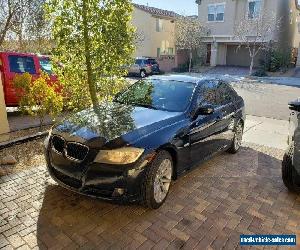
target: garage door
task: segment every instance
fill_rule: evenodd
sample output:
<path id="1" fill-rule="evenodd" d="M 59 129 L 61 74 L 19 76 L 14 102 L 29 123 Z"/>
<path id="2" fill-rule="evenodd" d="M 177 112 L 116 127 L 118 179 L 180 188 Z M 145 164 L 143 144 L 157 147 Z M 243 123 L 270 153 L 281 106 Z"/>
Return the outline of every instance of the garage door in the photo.
<path id="1" fill-rule="evenodd" d="M 226 61 L 228 66 L 243 66 L 247 67 L 250 66 L 251 58 L 250 60 L 249 52 L 248 48 L 244 47 L 237 49 L 239 47 L 236 45 L 227 45 L 227 50 Z M 262 56 L 262 53 L 259 53 L 256 57 L 254 62 L 254 66 L 256 67 L 259 66 L 259 60 Z"/>

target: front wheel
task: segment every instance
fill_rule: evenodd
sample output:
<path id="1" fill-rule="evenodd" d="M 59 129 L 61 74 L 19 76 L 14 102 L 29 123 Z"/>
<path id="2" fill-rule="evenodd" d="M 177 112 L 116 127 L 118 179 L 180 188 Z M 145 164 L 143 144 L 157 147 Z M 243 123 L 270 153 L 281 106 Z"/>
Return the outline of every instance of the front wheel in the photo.
<path id="1" fill-rule="evenodd" d="M 231 145 L 229 149 L 228 148 L 228 152 L 234 154 L 238 152 L 241 146 L 242 142 L 243 133 L 244 127 L 242 121 L 239 121 L 236 126 L 234 132 L 234 137 Z"/>
<path id="2" fill-rule="evenodd" d="M 155 158 L 146 171 L 142 186 L 142 200 L 145 206 L 150 208 L 155 209 L 159 208 L 165 201 L 169 192 L 169 190 L 172 178 L 173 170 L 173 165 L 172 158 L 167 151 L 160 151 Z"/>

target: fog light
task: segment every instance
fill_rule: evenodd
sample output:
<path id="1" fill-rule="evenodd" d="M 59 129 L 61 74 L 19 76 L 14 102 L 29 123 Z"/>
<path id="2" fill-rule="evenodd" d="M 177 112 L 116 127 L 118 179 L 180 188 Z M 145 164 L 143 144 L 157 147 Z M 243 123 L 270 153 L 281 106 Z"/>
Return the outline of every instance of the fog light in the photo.
<path id="1" fill-rule="evenodd" d="M 115 188 L 113 194 L 111 195 L 116 196 L 122 196 L 124 194 L 125 190 L 122 188 Z"/>

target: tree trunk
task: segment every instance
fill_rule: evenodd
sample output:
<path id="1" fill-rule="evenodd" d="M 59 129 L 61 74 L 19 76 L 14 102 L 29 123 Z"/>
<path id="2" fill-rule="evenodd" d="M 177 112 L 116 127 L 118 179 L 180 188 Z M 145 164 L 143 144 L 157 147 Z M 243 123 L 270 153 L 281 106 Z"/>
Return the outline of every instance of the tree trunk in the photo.
<path id="1" fill-rule="evenodd" d="M 192 51 L 190 48 L 189 59 L 189 73 L 191 73 L 192 63 Z"/>
<path id="2" fill-rule="evenodd" d="M 249 72 L 249 76 L 251 76 L 253 72 L 254 60 L 254 56 L 252 56 L 251 59 L 250 68 Z"/>
<path id="3" fill-rule="evenodd" d="M 43 115 L 40 115 L 39 120 L 40 121 L 39 128 L 39 132 L 42 132 L 42 130 L 44 123 L 44 119 Z"/>
<path id="4" fill-rule="evenodd" d="M 85 53 L 86 64 L 87 72 L 87 81 L 92 102 L 94 109 L 98 109 L 99 104 L 96 91 L 96 84 L 94 81 L 93 77 L 93 73 L 91 63 L 90 44 L 90 38 L 88 32 L 89 28 L 88 25 L 87 8 L 86 4 L 88 0 L 83 0 L 82 10 L 83 26 Z"/>
<path id="5" fill-rule="evenodd" d="M 9 29 L 10 23 L 13 16 L 14 15 L 10 14 L 9 15 L 6 21 L 3 29 L 0 34 L 0 47 L 2 46 L 5 39 L 6 34 Z"/>

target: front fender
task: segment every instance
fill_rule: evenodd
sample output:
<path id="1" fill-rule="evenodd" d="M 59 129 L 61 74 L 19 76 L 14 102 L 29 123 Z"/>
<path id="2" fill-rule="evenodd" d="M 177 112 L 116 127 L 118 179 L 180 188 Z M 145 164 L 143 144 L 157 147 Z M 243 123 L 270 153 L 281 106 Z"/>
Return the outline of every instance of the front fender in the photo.
<path id="1" fill-rule="evenodd" d="M 170 153 L 173 158 L 174 162 L 176 175 L 184 171 L 185 167 L 189 166 L 190 160 L 190 155 L 189 138 L 188 131 L 189 125 L 189 121 L 190 120 L 186 119 L 162 128 L 151 133 L 141 138 L 132 144 L 133 146 L 138 147 L 144 148 L 148 151 L 166 150 Z"/>

